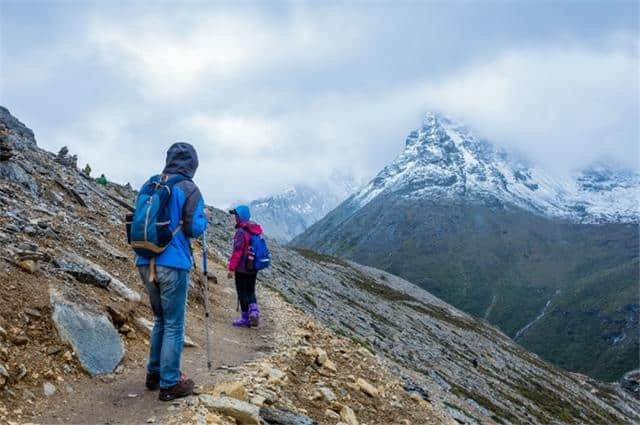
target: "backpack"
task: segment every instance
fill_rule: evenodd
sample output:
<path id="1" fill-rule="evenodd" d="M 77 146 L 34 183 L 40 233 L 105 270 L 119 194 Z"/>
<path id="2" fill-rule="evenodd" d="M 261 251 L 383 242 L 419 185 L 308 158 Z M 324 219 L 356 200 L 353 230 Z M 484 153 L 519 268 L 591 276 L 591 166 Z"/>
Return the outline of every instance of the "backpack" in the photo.
<path id="1" fill-rule="evenodd" d="M 158 256 L 167 248 L 175 234 L 181 229 L 180 225 L 172 232 L 169 227 L 170 220 L 169 202 L 174 185 L 189 178 L 179 175 L 171 177 L 156 175 L 150 179 L 148 183 L 143 186 L 138 196 L 135 211 L 127 216 L 126 225 L 128 242 L 136 254 L 145 258 L 152 258 Z"/>
<path id="2" fill-rule="evenodd" d="M 270 266 L 271 262 L 271 255 L 268 249 L 265 239 L 260 235 L 255 235 L 248 232 L 250 235 L 246 258 L 246 267 L 248 271 L 253 271 L 257 272 Z"/>

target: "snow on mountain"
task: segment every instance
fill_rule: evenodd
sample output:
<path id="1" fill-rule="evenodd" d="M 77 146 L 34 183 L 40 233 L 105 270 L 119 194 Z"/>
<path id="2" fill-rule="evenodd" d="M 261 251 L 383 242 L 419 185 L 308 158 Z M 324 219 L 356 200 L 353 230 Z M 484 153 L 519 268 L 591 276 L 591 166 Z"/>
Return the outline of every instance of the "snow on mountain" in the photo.
<path id="1" fill-rule="evenodd" d="M 558 176 L 507 151 L 495 148 L 492 144 L 476 136 L 464 126 L 441 114 L 427 113 L 422 126 L 409 134 L 404 151 L 366 186 L 349 200 L 348 204 L 353 213 L 382 193 L 394 193 L 409 197 L 430 198 L 435 200 L 460 199 L 483 202 L 498 200 L 506 204 L 521 207 L 539 214 L 585 223 L 620 222 L 638 222 L 639 216 L 640 173 L 601 163 L 595 164 L 581 171 L 563 176 Z"/>
<path id="2" fill-rule="evenodd" d="M 250 203 L 253 219 L 258 222 L 264 227 L 266 235 L 282 243 L 286 243 L 323 217 L 351 194 L 357 190 L 357 183 L 353 177 L 335 173 L 321 186 L 297 185 L 278 194 L 255 200 Z"/>

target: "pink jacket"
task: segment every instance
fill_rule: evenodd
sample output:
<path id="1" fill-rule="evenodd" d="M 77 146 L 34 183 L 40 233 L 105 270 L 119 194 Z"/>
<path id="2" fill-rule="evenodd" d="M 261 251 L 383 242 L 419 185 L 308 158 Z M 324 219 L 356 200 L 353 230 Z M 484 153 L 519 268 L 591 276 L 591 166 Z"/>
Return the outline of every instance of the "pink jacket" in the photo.
<path id="1" fill-rule="evenodd" d="M 261 226 L 256 223 L 248 221 L 249 222 L 237 222 L 236 227 L 236 232 L 233 239 L 233 251 L 228 264 L 228 270 L 243 273 L 249 273 L 246 268 L 246 258 L 251 235 L 261 235 L 263 232 Z"/>

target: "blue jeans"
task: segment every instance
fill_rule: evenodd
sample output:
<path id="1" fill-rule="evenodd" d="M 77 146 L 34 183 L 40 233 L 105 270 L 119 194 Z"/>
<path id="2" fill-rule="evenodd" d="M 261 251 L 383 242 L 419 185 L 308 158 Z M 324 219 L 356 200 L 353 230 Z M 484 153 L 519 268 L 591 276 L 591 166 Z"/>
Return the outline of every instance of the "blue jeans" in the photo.
<path id="1" fill-rule="evenodd" d="M 160 374 L 160 387 L 165 389 L 171 387 L 179 382 L 181 374 L 180 370 L 181 356 L 183 348 L 184 336 L 186 302 L 188 290 L 189 271 L 161 266 L 156 266 L 157 283 L 152 283 L 148 281 L 149 266 L 139 266 L 139 272 L 148 293 L 155 320 L 150 342 L 150 353 L 147 368 L 148 374 Z"/>

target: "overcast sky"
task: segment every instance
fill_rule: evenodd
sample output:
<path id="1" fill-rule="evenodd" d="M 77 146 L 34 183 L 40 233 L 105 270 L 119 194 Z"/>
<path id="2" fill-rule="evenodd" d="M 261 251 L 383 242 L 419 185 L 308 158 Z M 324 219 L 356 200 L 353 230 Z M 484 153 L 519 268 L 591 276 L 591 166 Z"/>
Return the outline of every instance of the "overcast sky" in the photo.
<path id="1" fill-rule="evenodd" d="M 1 41 L 0 103 L 35 131 L 39 146 L 56 152 L 64 144 L 85 163 L 114 180 L 138 185 L 162 167 L 165 149 L 177 139 L 193 143 L 200 153 L 200 167 L 196 179 L 209 203 L 222 207 L 235 200 L 260 197 L 299 182 L 318 182 L 337 171 L 368 179 L 400 153 L 407 133 L 420 125 L 423 114 L 433 109 L 465 121 L 479 134 L 500 145 L 515 149 L 558 170 L 568 170 L 605 157 L 638 169 L 639 107 L 639 13 L 637 1 L 602 1 L 274 2 L 183 2 L 153 1 L 120 2 L 0 0 Z"/>

